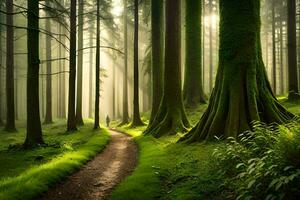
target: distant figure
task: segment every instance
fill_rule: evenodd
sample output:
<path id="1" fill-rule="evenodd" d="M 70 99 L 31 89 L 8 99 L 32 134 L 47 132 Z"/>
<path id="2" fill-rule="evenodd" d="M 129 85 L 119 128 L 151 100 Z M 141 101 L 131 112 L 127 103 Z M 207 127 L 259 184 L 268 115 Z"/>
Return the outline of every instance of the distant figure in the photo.
<path id="1" fill-rule="evenodd" d="M 107 127 L 109 127 L 110 121 L 110 119 L 108 115 L 107 114 L 106 121 Z"/>

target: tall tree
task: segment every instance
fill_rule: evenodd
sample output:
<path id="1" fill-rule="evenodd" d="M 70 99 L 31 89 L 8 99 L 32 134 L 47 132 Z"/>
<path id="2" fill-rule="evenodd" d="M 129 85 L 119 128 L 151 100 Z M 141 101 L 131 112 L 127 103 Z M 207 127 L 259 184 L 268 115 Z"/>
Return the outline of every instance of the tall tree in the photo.
<path id="1" fill-rule="evenodd" d="M 166 0 L 166 22 L 165 45 L 165 52 L 164 75 L 164 90 L 162 99 L 156 116 L 151 124 L 149 124 L 145 133 L 154 135 L 155 137 L 159 137 L 165 134 L 174 134 L 185 131 L 190 125 L 185 112 L 183 104 L 182 92 L 181 73 L 181 35 L 180 20 L 181 22 L 180 14 L 181 0 Z"/>
<path id="2" fill-rule="evenodd" d="M 96 26 L 96 58 L 95 77 L 95 81 L 96 85 L 95 90 L 95 108 L 94 129 L 96 129 L 100 128 L 100 105 L 100 0 L 97 0 L 97 12 L 96 21 L 97 25 Z"/>
<path id="3" fill-rule="evenodd" d="M 296 97 L 299 97 L 298 92 L 299 94 L 298 83 L 298 75 L 297 60 L 296 31 L 296 0 L 289 0 L 287 1 L 288 13 L 287 30 L 288 36 L 288 75 L 289 75 L 288 79 L 289 99 L 292 99 Z"/>
<path id="4" fill-rule="evenodd" d="M 202 84 L 203 83 L 202 78 L 203 78 L 202 71 L 202 52 L 201 48 L 202 46 L 201 42 L 202 32 L 202 1 L 186 0 L 186 29 L 185 27 L 186 35 L 186 49 L 185 72 L 183 92 L 184 101 L 187 107 L 194 107 L 201 103 L 205 103 L 205 97 Z"/>
<path id="5" fill-rule="evenodd" d="M 15 105 L 14 92 L 15 88 L 14 79 L 14 29 L 13 24 L 14 26 L 13 19 L 13 4 L 14 4 L 13 0 L 6 0 L 6 8 L 7 12 L 6 21 L 7 26 L 6 29 L 6 102 L 7 106 L 6 113 L 6 121 L 5 130 L 10 132 L 14 132 L 16 131 L 15 122 Z"/>
<path id="6" fill-rule="evenodd" d="M 143 125 L 144 124 L 141 119 L 140 117 L 139 104 L 139 58 L 138 51 L 139 51 L 138 47 L 139 37 L 138 39 L 139 29 L 139 0 L 134 0 L 134 88 L 133 107 L 133 120 L 131 125 L 132 127 L 139 126 Z"/>
<path id="7" fill-rule="evenodd" d="M 46 36 L 46 61 L 47 59 L 46 66 L 47 70 L 46 71 L 47 75 L 46 76 L 46 111 L 44 123 L 46 124 L 50 124 L 53 123 L 52 116 L 52 74 L 51 76 L 52 70 L 52 60 L 51 62 L 52 55 L 52 51 L 51 36 L 47 35 Z M 46 30 L 51 32 L 51 23 L 50 19 L 51 15 L 48 12 L 50 11 L 48 11 L 46 17 L 47 18 L 45 24 L 46 22 Z M 46 6 L 49 7 L 50 7 L 50 3 L 49 1 L 45 1 Z"/>
<path id="8" fill-rule="evenodd" d="M 93 116 L 93 67 L 93 62 L 94 52 L 93 48 L 90 48 L 89 57 L 89 117 L 92 118 Z M 90 47 L 92 47 L 94 43 L 93 41 L 94 33 L 94 24 L 92 23 L 90 23 L 89 32 L 89 43 Z"/>
<path id="9" fill-rule="evenodd" d="M 219 66 L 214 89 L 207 109 L 196 126 L 187 134 L 181 140 L 188 142 L 194 142 L 214 138 L 215 136 L 224 138 L 231 137 L 237 137 L 237 135 L 252 128 L 252 121 L 261 121 L 267 123 L 285 123 L 293 117 L 293 114 L 289 113 L 277 100 L 272 91 L 268 80 L 262 59 L 260 33 L 260 0 L 242 0 L 238 1 L 226 0 L 220 0 L 220 43 Z"/>
<path id="10" fill-rule="evenodd" d="M 276 4 L 275 1 L 277 0 L 271 0 L 272 2 L 271 6 L 272 6 L 272 39 L 272 66 L 273 64 L 272 73 L 272 77 L 273 91 L 276 96 L 277 82 L 277 74 L 276 57 L 276 27 L 275 8 Z"/>
<path id="11" fill-rule="evenodd" d="M 77 89 L 76 108 L 76 121 L 77 125 L 84 125 L 82 114 L 82 95 L 83 75 L 83 35 L 84 15 L 84 1 L 82 0 L 78 0 L 78 60 L 77 71 L 78 69 L 77 78 Z"/>
<path id="12" fill-rule="evenodd" d="M 2 117 L 2 103 L 3 91 L 2 80 L 3 82 L 2 77 L 3 61 L 3 55 L 2 51 L 3 53 L 2 47 L 3 43 L 2 36 L 2 32 L 3 30 L 1 25 L 0 27 L 0 126 L 3 126 L 4 125 Z M 0 23 L 3 23 L 3 14 L 0 14 Z M 0 10 L 4 9 L 3 8 L 3 1 L 0 1 Z"/>
<path id="13" fill-rule="evenodd" d="M 209 33 L 209 91 L 210 93 L 213 89 L 213 75 L 214 71 L 213 60 L 213 19 L 213 0 L 209 0 Z"/>
<path id="14" fill-rule="evenodd" d="M 151 59 L 152 69 L 152 109 L 149 123 L 152 123 L 155 116 L 156 116 L 159 106 L 163 93 L 163 36 L 164 38 L 163 29 L 163 5 L 163 1 L 159 0 L 152 0 L 151 3 L 152 3 L 151 8 L 151 23 L 152 29 L 151 27 L 152 49 L 152 55 Z"/>
<path id="15" fill-rule="evenodd" d="M 76 14 L 77 16 L 76 10 L 77 0 L 71 0 L 70 3 L 71 3 L 70 28 L 70 46 L 69 71 L 70 71 L 69 76 L 69 93 L 68 112 L 67 131 L 76 131 L 77 129 L 76 125 L 75 108 L 75 103 L 76 73 L 76 44 L 77 34 L 76 21 L 77 19 Z"/>
<path id="16" fill-rule="evenodd" d="M 124 8 L 123 16 L 124 18 L 124 65 L 123 84 L 123 113 L 121 125 L 129 123 L 128 104 L 128 40 L 127 17 L 127 0 L 123 0 Z"/>
<path id="17" fill-rule="evenodd" d="M 25 147 L 30 147 L 38 145 L 43 144 L 42 131 L 40 118 L 39 101 L 39 67 L 40 63 L 39 56 L 39 0 L 31 0 L 27 1 L 28 13 L 27 45 L 27 52 L 31 52 L 27 54 L 28 63 L 27 80 L 27 133 L 25 143 Z"/>

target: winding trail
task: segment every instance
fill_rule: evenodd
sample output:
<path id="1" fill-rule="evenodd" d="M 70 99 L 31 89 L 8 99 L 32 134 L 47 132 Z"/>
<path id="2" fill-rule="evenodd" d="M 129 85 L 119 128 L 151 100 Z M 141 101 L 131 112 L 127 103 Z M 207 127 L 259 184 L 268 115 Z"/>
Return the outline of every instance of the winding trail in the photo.
<path id="1" fill-rule="evenodd" d="M 67 178 L 67 180 L 58 184 L 52 188 L 41 197 L 40 200 L 91 200 L 108 199 L 113 189 L 126 177 L 131 174 L 137 164 L 138 154 L 138 148 L 133 139 L 133 138 L 124 134 L 111 130 L 111 139 L 105 150 L 99 154 L 91 161 L 86 164 L 81 170 Z"/>

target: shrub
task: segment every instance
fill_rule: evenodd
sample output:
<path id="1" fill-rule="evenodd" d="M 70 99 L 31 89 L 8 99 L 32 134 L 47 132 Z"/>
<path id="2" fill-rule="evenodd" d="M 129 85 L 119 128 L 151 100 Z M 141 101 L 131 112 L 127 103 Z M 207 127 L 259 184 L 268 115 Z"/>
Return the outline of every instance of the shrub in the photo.
<path id="1" fill-rule="evenodd" d="M 254 130 L 243 133 L 236 139 L 228 137 L 226 145 L 217 148 L 214 152 L 214 156 L 221 173 L 228 179 L 227 184 L 230 184 L 236 192 L 236 199 L 264 199 L 268 200 L 283 199 L 300 199 L 300 190 L 298 189 L 300 185 L 300 124 L 295 122 L 282 126 L 270 125 L 270 126 L 260 123 L 254 123 Z"/>

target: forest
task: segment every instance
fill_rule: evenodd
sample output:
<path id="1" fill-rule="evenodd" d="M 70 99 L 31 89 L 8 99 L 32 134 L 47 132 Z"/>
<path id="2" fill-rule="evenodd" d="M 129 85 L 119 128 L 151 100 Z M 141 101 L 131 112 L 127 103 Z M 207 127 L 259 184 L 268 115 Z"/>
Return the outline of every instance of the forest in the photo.
<path id="1" fill-rule="evenodd" d="M 27 0 L 0 0 L 0 200 L 97 200 L 101 199 L 122 200 L 150 200 L 154 199 L 171 200 L 300 200 L 300 0 Z"/>

